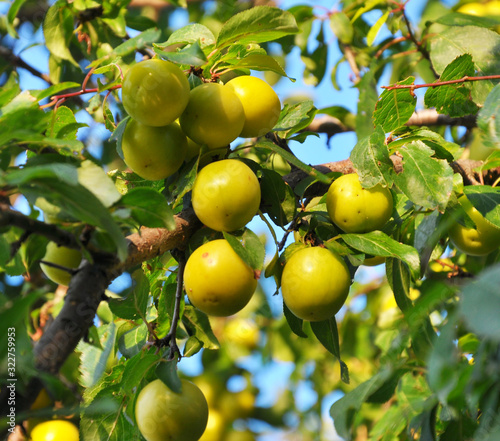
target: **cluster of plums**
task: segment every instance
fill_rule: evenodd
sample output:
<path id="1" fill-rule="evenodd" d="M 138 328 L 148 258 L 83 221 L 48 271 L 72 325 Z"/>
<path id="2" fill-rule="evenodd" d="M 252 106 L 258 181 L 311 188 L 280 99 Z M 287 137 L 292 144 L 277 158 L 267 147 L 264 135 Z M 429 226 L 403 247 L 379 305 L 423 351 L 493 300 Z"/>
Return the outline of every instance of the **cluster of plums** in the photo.
<path id="1" fill-rule="evenodd" d="M 274 127 L 280 115 L 280 101 L 270 86 L 262 80 L 249 76 L 238 76 L 223 85 L 215 82 L 204 83 L 191 89 L 185 74 L 175 64 L 159 59 L 151 59 L 133 65 L 125 75 L 122 87 L 122 103 L 130 117 L 123 134 L 121 146 L 126 165 L 144 179 L 161 180 L 175 173 L 185 161 L 199 154 L 200 147 L 210 150 L 227 147 L 236 137 L 256 137 L 264 135 Z M 283 299 L 289 310 L 299 318 L 308 321 L 322 321 L 333 317 L 345 303 L 351 283 L 351 275 L 343 257 L 322 246 L 300 248 L 288 257 L 282 272 L 281 283 Z M 230 316 L 241 310 L 250 300 L 257 286 L 257 273 L 237 254 L 225 239 L 216 239 L 200 246 L 189 256 L 184 273 L 185 290 L 192 305 L 211 316 Z M 197 216 L 204 225 L 218 232 L 231 232 L 242 229 L 258 212 L 261 200 L 260 182 L 252 169 L 238 159 L 223 159 L 204 165 L 198 173 L 192 189 L 192 206 Z M 135 409 L 137 425 L 147 441 L 171 440 L 196 441 L 202 436 L 208 421 L 207 401 L 198 386 L 182 379 L 182 393 L 175 393 L 159 380 L 155 380 L 142 389 L 137 398 Z M 379 185 L 369 189 L 363 188 L 356 173 L 339 177 L 331 184 L 326 197 L 327 211 L 333 223 L 345 233 L 364 233 L 381 229 L 391 217 L 393 210 L 393 198 L 390 190 Z M 467 213 L 475 222 L 477 228 L 467 228 L 457 223 L 450 231 L 450 237 L 457 248 L 466 253 L 476 255 L 487 254 L 500 245 L 500 231 L 489 224 L 465 198 L 460 200 Z M 44 260 L 68 267 L 77 267 L 81 258 L 80 252 L 49 243 Z M 48 277 L 61 284 L 69 284 L 69 273 L 41 264 Z"/>

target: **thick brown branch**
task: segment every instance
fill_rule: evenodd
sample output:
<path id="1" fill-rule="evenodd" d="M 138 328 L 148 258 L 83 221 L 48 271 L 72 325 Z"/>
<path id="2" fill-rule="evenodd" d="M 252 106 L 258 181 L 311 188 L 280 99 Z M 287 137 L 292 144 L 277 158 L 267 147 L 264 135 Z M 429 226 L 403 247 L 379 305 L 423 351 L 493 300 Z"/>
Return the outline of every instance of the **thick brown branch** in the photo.
<path id="1" fill-rule="evenodd" d="M 481 180 L 486 184 L 494 182 L 500 175 L 500 167 L 489 170 L 483 174 L 481 179 L 475 169 L 481 165 L 483 161 L 477 161 L 466 159 L 460 159 L 450 164 L 454 171 L 462 176 L 466 185 L 475 185 L 479 184 Z M 334 162 L 314 166 L 315 169 L 323 173 L 338 172 L 344 174 L 353 173 L 357 171 L 350 159 Z M 285 176 L 284 179 L 293 189 L 300 182 L 308 176 L 307 173 L 301 170 L 297 170 Z M 323 184 L 318 182 L 310 187 L 304 196 L 312 196 L 324 194 L 328 188 L 327 184 Z M 404 167 L 402 158 L 392 154 L 391 159 L 396 173 L 403 171 Z"/>
<path id="2" fill-rule="evenodd" d="M 79 249 L 81 246 L 76 237 L 71 233 L 58 227 L 55 225 L 42 222 L 29 217 L 12 209 L 7 204 L 0 204 L 0 227 L 5 226 L 15 226 L 24 230 L 28 233 L 42 235 L 61 246 L 64 246 L 70 248 Z"/>
<path id="3" fill-rule="evenodd" d="M 476 126 L 476 115 L 470 115 L 459 118 L 453 118 L 442 114 L 438 114 L 434 109 L 426 109 L 415 112 L 405 124 L 407 126 L 463 126 L 471 128 Z M 320 133 L 325 133 L 330 137 L 340 133 L 354 131 L 356 127 L 346 125 L 333 116 L 324 115 L 314 119 L 311 123 L 305 130 Z"/>

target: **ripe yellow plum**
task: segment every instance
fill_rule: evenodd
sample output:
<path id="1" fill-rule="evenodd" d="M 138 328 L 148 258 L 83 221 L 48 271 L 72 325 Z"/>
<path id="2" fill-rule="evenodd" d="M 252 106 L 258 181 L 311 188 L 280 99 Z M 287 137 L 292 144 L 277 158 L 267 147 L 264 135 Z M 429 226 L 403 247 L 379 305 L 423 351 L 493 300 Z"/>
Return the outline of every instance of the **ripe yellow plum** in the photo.
<path id="1" fill-rule="evenodd" d="M 209 315 L 218 316 L 229 316 L 241 310 L 250 300 L 257 286 L 257 281 L 253 269 L 239 257 L 226 240 L 222 239 L 217 239 L 201 246 L 192 253 L 187 262 L 184 275 L 185 289 L 191 303 L 197 308 Z"/>
<path id="2" fill-rule="evenodd" d="M 226 159 L 209 164 L 202 169 L 196 178 L 192 191 L 192 202 L 193 208 L 200 221 L 208 227 L 217 231 L 233 231 L 244 227 L 256 214 L 260 205 L 261 193 L 259 182 L 256 176 L 250 168 L 241 161 L 234 159 Z"/>
<path id="3" fill-rule="evenodd" d="M 366 189 L 362 187 L 357 174 L 353 173 L 341 176 L 332 183 L 328 191 L 326 201 L 328 213 L 333 223 L 347 233 L 361 233 L 368 232 L 382 228 L 391 216 L 393 208 L 393 199 L 390 190 L 379 185 L 369 189 Z"/>
<path id="4" fill-rule="evenodd" d="M 255 137 L 262 136 L 271 130 L 279 119 L 281 108 L 281 103 L 275 91 L 262 79 L 255 77 L 245 75 L 234 78 L 224 86 L 232 89 L 236 94 L 242 103 L 245 115 L 245 122 L 242 130 L 239 136 L 246 137 Z"/>
<path id="5" fill-rule="evenodd" d="M 234 91 L 217 83 L 206 83 L 192 89 L 190 93 L 189 103 L 179 119 L 182 129 L 187 136 L 195 142 L 201 145 L 205 144 L 211 149 L 221 148 L 226 146 L 239 136 L 243 128 L 245 121 L 245 116 L 243 106 L 240 100 Z"/>
<path id="6" fill-rule="evenodd" d="M 329 319 L 337 313 L 346 301 L 351 283 L 351 277 L 346 264 L 341 256 L 325 248 L 317 247 L 310 247 L 296 251 L 286 263 L 282 275 L 281 286 L 284 302 L 293 314 L 304 320 L 313 321 L 320 321 Z"/>

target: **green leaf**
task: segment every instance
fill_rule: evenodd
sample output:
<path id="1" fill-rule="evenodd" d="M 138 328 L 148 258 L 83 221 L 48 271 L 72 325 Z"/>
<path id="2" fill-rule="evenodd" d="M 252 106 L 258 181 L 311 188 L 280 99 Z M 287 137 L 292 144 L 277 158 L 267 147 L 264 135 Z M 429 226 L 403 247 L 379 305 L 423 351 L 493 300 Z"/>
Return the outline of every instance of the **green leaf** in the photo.
<path id="1" fill-rule="evenodd" d="M 371 135 L 358 141 L 351 153 L 350 158 L 355 168 L 358 172 L 362 185 L 366 188 L 370 188 L 378 184 L 387 187 L 391 187 L 393 182 L 392 176 L 390 172 L 394 167 L 389 155 L 389 151 L 385 142 L 385 134 L 382 128 L 378 126 L 375 132 Z"/>
<path id="2" fill-rule="evenodd" d="M 53 163 L 51 164 L 35 165 L 11 172 L 10 174 L 5 177 L 5 184 L 16 186 L 28 184 L 34 180 L 47 178 L 58 179 L 64 184 L 69 185 L 73 185 L 78 179 L 77 169 L 73 165 L 62 163 Z"/>
<path id="3" fill-rule="evenodd" d="M 260 183 L 262 195 L 261 209 L 268 214 L 273 222 L 277 225 L 283 227 L 292 221 L 295 216 L 296 210 L 296 198 L 292 188 L 288 184 L 284 182 L 281 176 L 276 172 L 267 169 L 263 169 Z"/>
<path id="4" fill-rule="evenodd" d="M 396 89 L 391 90 L 385 89 L 380 96 L 375 108 L 374 117 L 375 125 L 379 125 L 383 127 L 384 132 L 390 132 L 404 125 L 414 113 L 416 104 L 416 98 L 411 89 L 402 88 Z M 397 83 L 395 85 L 409 85 L 414 84 L 415 77 L 409 77 L 404 80 Z"/>
<path id="5" fill-rule="evenodd" d="M 428 209 L 437 209 L 444 212 L 453 189 L 453 171 L 447 161 L 432 158 L 434 151 L 421 141 L 414 141 L 398 149 L 403 158 L 403 172 L 394 175 L 394 180 L 396 184 L 405 195 L 414 203 Z"/>
<path id="6" fill-rule="evenodd" d="M 165 228 L 169 230 L 175 230 L 176 226 L 173 212 L 165 197 L 157 191 L 151 188 L 142 187 L 129 190 L 121 199 L 121 204 L 131 209 L 132 217 L 142 226 L 153 228 Z"/>
<path id="7" fill-rule="evenodd" d="M 386 23 L 391 11 L 386 11 L 377 21 L 370 29 L 367 35 L 367 44 L 368 46 L 372 46 L 374 41 L 383 25 Z"/>
<path id="8" fill-rule="evenodd" d="M 451 117 L 459 117 L 477 113 L 478 107 L 471 99 L 471 95 L 472 83 L 457 84 L 438 86 L 429 88 L 425 95 L 425 105 L 428 107 L 435 107 L 438 113 L 449 115 Z M 474 76 L 474 65 L 472 61 L 472 57 L 467 53 L 458 57 L 449 64 L 444 70 L 438 82 L 450 81 L 458 79 L 468 76 Z"/>
<path id="9" fill-rule="evenodd" d="M 340 354 L 340 345 L 337 324 L 334 316 L 331 319 L 317 322 L 312 322 L 310 323 L 312 331 L 325 348 L 334 355 L 339 361 L 341 372 L 341 378 L 344 383 L 349 384 L 349 374 L 347 366 L 342 360 Z"/>
<path id="10" fill-rule="evenodd" d="M 400 260 L 395 258 L 390 258 L 386 260 L 386 269 L 387 279 L 395 297 L 396 302 L 400 310 L 404 312 L 408 311 L 413 306 L 409 296 L 410 290 L 410 279 L 411 281 L 410 272 L 408 266 Z"/>
<path id="11" fill-rule="evenodd" d="M 62 139 L 72 140 L 76 140 L 77 131 L 81 127 L 88 127 L 88 125 L 83 123 L 78 123 L 73 113 L 69 107 L 61 106 L 57 108 L 54 114 L 48 131 L 51 137 L 56 137 Z"/>
<path id="12" fill-rule="evenodd" d="M 358 82 L 357 87 L 359 91 L 359 97 L 357 106 L 356 123 L 356 133 L 359 139 L 364 138 L 372 133 L 374 128 L 373 116 L 377 103 L 378 98 L 377 85 L 375 78 L 376 66 L 372 64 L 370 70 L 369 70 L 363 75 L 362 80 Z"/>
<path id="13" fill-rule="evenodd" d="M 65 6 L 65 2 L 60 2 L 58 1 L 49 8 L 45 16 L 43 27 L 46 47 L 52 54 L 60 59 L 69 61 L 72 64 L 79 69 L 80 67 L 73 57 L 69 48 L 69 44 L 73 36 L 73 16 L 67 6 Z"/>
<path id="14" fill-rule="evenodd" d="M 199 163 L 199 156 L 192 159 L 189 162 L 182 165 L 178 172 L 167 178 L 165 186 L 168 188 L 168 196 L 173 208 L 177 207 L 181 203 L 183 198 L 193 187 L 197 174 Z"/>
<path id="15" fill-rule="evenodd" d="M 203 347 L 207 349 L 219 349 L 220 345 L 211 328 L 208 317 L 202 312 L 190 305 L 186 305 L 182 321 L 190 335 L 195 336 L 199 341 L 203 343 Z"/>
<path id="16" fill-rule="evenodd" d="M 255 70 L 262 71 L 271 71 L 276 73 L 282 76 L 287 76 L 287 75 L 282 66 L 271 56 L 264 54 L 250 54 L 240 59 L 234 63 L 229 66 L 224 66 L 224 70 L 229 70 L 242 69 L 242 68 Z M 224 59 L 225 62 L 231 62 L 231 60 Z"/>
<path id="17" fill-rule="evenodd" d="M 18 38 L 17 33 L 13 25 L 19 11 L 23 5 L 27 0 L 14 0 L 11 4 L 8 11 L 6 16 L 7 20 L 5 24 L 6 24 L 7 30 L 9 34 L 12 38 Z"/>
<path id="18" fill-rule="evenodd" d="M 187 340 L 184 346 L 183 353 L 183 357 L 190 357 L 198 353 L 203 347 L 203 343 L 198 340 L 195 336 L 190 336 Z"/>
<path id="19" fill-rule="evenodd" d="M 113 298 L 109 299 L 108 302 L 110 308 L 114 315 L 123 319 L 130 320 L 136 320 L 145 317 L 150 291 L 150 286 L 148 278 L 141 272 L 136 281 L 136 284 L 125 299 Z"/>
<path id="20" fill-rule="evenodd" d="M 487 97 L 483 107 L 478 113 L 477 124 L 482 132 L 482 139 L 485 146 L 500 149 L 500 84 L 497 84 Z"/>
<path id="21" fill-rule="evenodd" d="M 155 53 L 162 58 L 176 63 L 181 64 L 196 66 L 201 66 L 208 62 L 205 54 L 200 46 L 199 41 L 194 43 L 180 50 L 174 51 L 167 51 L 163 50 L 155 45 L 154 46 Z"/>
<path id="22" fill-rule="evenodd" d="M 161 48 L 167 47 L 176 44 L 192 44 L 199 42 L 200 47 L 203 48 L 215 44 L 215 37 L 211 30 L 201 24 L 196 23 L 194 24 L 190 24 L 174 31 L 165 43 L 156 45 Z"/>
<path id="23" fill-rule="evenodd" d="M 340 42 L 344 44 L 349 44 L 352 42 L 354 34 L 354 29 L 352 24 L 347 15 L 343 11 L 338 11 L 331 14 L 330 19 L 330 26 L 333 32 Z"/>
<path id="24" fill-rule="evenodd" d="M 303 330 L 303 319 L 299 318 L 292 313 L 283 301 L 283 307 L 284 315 L 289 326 L 293 333 L 302 338 L 308 338 L 307 334 Z"/>
<path id="25" fill-rule="evenodd" d="M 388 368 L 382 368 L 370 379 L 361 384 L 334 403 L 330 409 L 330 414 L 334 421 L 335 428 L 339 436 L 347 440 L 352 439 L 351 432 L 354 420 L 359 413 L 361 406 L 368 401 L 369 397 L 383 386 L 393 374 L 392 370 Z"/>
<path id="26" fill-rule="evenodd" d="M 448 26 L 478 26 L 488 28 L 498 25 L 498 19 L 487 17 L 476 16 L 457 12 L 451 12 L 453 13 L 446 14 L 440 17 L 435 22 L 441 24 Z"/>
<path id="27" fill-rule="evenodd" d="M 265 256 L 265 247 L 264 245 L 256 234 L 247 228 L 245 228 L 244 233 L 240 236 L 223 232 L 224 237 L 228 242 L 236 253 L 253 269 L 260 272 L 262 270 Z"/>
<path id="28" fill-rule="evenodd" d="M 407 264 L 411 271 L 414 278 L 418 279 L 420 275 L 420 267 L 419 256 L 417 250 L 411 246 L 400 243 L 381 231 L 374 231 L 364 234 L 342 234 L 341 237 L 348 245 L 366 254 L 391 258 L 398 258 Z"/>
<path id="29" fill-rule="evenodd" d="M 145 323 L 140 324 L 142 325 L 136 326 L 122 335 L 119 339 L 118 347 L 121 354 L 127 358 L 131 358 L 140 352 L 146 343 L 148 336 L 148 329 Z"/>
<path id="30" fill-rule="evenodd" d="M 124 158 L 122 149 L 121 144 L 123 135 L 127 124 L 130 119 L 128 116 L 125 118 L 119 123 L 114 131 L 110 137 L 110 142 L 116 141 L 117 145 L 116 147 L 117 151 L 117 152 L 121 159 L 123 159 Z"/>
<path id="31" fill-rule="evenodd" d="M 464 187 L 464 192 L 471 203 L 485 218 L 489 222 L 499 228 L 500 228 L 500 188 L 483 185 L 475 185 L 473 186 L 468 186 Z"/>
<path id="32" fill-rule="evenodd" d="M 305 66 L 303 76 L 305 84 L 316 86 L 321 82 L 326 72 L 328 56 L 328 45 L 325 39 L 323 27 L 321 27 L 320 31 L 316 37 L 316 47 L 312 52 L 302 53 L 301 58 Z"/>
<path id="33" fill-rule="evenodd" d="M 177 372 L 177 360 L 172 360 L 170 361 L 164 361 L 158 364 L 155 372 L 159 379 L 169 388 L 176 393 L 182 393 L 182 384 Z"/>
<path id="34" fill-rule="evenodd" d="M 106 365 L 110 356 L 114 355 L 114 349 L 116 334 L 116 325 L 112 322 L 106 325 L 101 325 L 97 330 L 102 349 L 88 343 L 81 341 L 78 346 L 77 351 L 81 352 L 80 373 L 81 371 L 80 384 L 85 387 L 90 387 L 96 384 L 106 370 Z"/>
<path id="35" fill-rule="evenodd" d="M 141 352 L 126 361 L 122 379 L 120 383 L 120 388 L 128 395 L 132 395 L 137 386 L 148 373 L 148 372 L 152 367 L 156 366 L 161 358 L 160 354 L 148 353 Z"/>
<path id="36" fill-rule="evenodd" d="M 105 207 L 110 207 L 118 201 L 121 197 L 121 195 L 116 188 L 112 180 L 100 166 L 89 160 L 81 161 L 80 167 L 77 170 L 78 178 L 78 182 L 98 198 Z"/>
<path id="37" fill-rule="evenodd" d="M 89 68 L 96 67 L 107 61 L 114 60 L 118 57 L 123 57 L 150 45 L 158 40 L 161 35 L 161 31 L 156 28 L 151 28 L 128 40 L 114 48 L 113 51 L 101 58 L 90 63 Z"/>
<path id="38" fill-rule="evenodd" d="M 454 59 L 463 54 L 471 54 L 477 76 L 481 76 L 497 74 L 500 70 L 500 38 L 499 34 L 488 29 L 475 26 L 452 26 L 447 29 L 441 30 L 430 39 L 430 54 L 432 63 L 435 70 L 440 74 L 444 71 L 447 65 L 451 63 Z M 485 80 L 475 82 L 472 89 L 472 97 L 475 102 L 482 103 L 493 86 L 493 82 Z"/>
<path id="39" fill-rule="evenodd" d="M 271 41 L 298 32 L 297 24 L 294 17 L 290 12 L 282 10 L 278 8 L 266 6 L 257 6 L 239 13 L 230 18 L 222 27 L 219 32 L 216 45 L 220 49 L 236 42 L 240 44 L 257 43 Z"/>
<path id="40" fill-rule="evenodd" d="M 280 117 L 273 130 L 285 132 L 284 138 L 287 138 L 301 130 L 306 128 L 315 117 L 317 110 L 311 100 L 306 100 L 299 103 L 292 105 L 285 104 L 281 112 Z"/>

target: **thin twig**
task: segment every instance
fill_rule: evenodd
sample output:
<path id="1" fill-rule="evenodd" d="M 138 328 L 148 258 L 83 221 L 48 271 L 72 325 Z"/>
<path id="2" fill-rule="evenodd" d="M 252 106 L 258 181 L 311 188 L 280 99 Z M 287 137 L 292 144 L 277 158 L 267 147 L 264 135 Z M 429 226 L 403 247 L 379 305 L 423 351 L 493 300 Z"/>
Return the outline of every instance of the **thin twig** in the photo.
<path id="1" fill-rule="evenodd" d="M 14 54 L 11 50 L 3 46 L 0 46 L 0 55 L 8 60 L 12 65 L 26 70 L 35 76 L 43 80 L 49 84 L 49 86 L 53 84 L 48 75 L 39 71 L 27 63 L 18 56 Z"/>
<path id="2" fill-rule="evenodd" d="M 422 88 L 431 88 L 443 86 L 468 82 L 487 80 L 500 80 L 500 75 L 489 75 L 485 76 L 475 77 L 465 76 L 459 79 L 444 81 L 437 81 L 433 83 L 429 83 L 416 85 L 415 84 L 403 85 L 398 84 L 390 86 L 380 86 L 386 90 L 405 89 L 409 89 L 414 90 Z"/>

